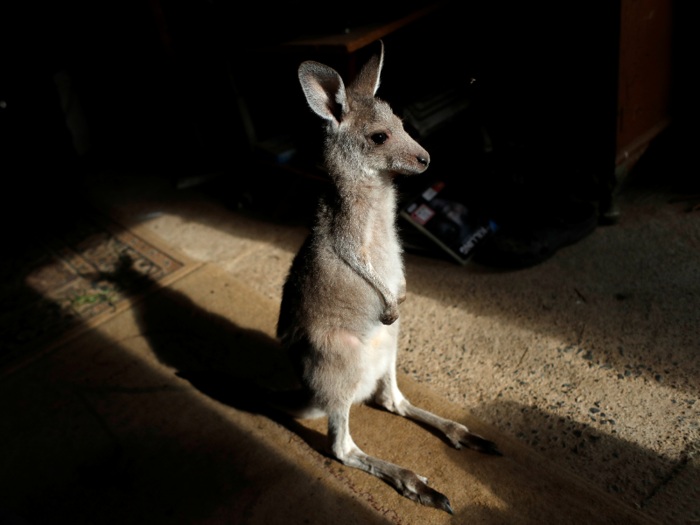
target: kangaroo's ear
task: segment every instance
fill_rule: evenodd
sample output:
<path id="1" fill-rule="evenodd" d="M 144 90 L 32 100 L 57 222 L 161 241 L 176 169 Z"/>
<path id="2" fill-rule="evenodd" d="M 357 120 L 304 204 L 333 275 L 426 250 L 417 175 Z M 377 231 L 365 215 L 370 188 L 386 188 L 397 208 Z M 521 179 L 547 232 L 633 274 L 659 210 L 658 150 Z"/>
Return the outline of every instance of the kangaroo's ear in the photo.
<path id="1" fill-rule="evenodd" d="M 305 61 L 299 68 L 298 74 L 301 85 L 309 105 L 314 112 L 323 118 L 339 124 L 347 113 L 348 106 L 344 83 L 338 73 L 333 69 L 317 62 Z"/>
<path id="2" fill-rule="evenodd" d="M 384 47 L 383 42 L 379 40 L 380 49 L 378 53 L 373 55 L 370 59 L 364 66 L 353 83 L 350 89 L 365 96 L 374 96 L 380 84 L 380 76 L 383 65 L 384 53 Z"/>

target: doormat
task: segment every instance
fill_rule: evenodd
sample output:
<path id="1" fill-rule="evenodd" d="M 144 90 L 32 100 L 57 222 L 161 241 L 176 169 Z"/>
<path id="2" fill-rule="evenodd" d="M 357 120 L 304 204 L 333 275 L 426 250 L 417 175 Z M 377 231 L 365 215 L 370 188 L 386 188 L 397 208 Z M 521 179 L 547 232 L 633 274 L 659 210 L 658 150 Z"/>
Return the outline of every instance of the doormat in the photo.
<path id="1" fill-rule="evenodd" d="M 166 246 L 142 227 L 137 225 L 130 228 L 95 211 L 64 221 L 59 225 L 46 224 L 34 230 L 18 243 L 0 261 L 0 369 L 11 368 L 40 352 L 54 348 L 66 340 L 98 324 L 127 307 L 151 288 L 154 282 L 164 287 L 200 265 Z M 113 277 L 128 260 L 131 270 L 126 280 L 122 274 L 118 280 Z"/>

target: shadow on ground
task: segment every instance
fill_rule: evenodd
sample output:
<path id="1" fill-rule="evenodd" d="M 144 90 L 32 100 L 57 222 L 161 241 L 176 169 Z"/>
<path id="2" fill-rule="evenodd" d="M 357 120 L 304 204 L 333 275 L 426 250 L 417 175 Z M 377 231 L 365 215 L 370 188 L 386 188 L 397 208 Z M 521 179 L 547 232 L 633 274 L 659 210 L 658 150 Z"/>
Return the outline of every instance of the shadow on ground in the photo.
<path id="1" fill-rule="evenodd" d="M 288 431 L 268 418 L 253 414 L 231 417 L 233 412 L 175 381 L 174 371 L 155 366 L 96 329 L 2 379 L 0 386 L 0 410 L 3 422 L 0 439 L 4 451 L 0 487 L 0 516 L 28 525 L 52 522 L 59 516 L 62 522 L 91 524 L 110 523 L 354 523 L 384 523 L 385 519 L 329 486 L 284 453 L 255 438 L 249 429 L 258 428 L 286 443 Z M 236 364 L 230 372 L 237 376 L 256 375 L 265 360 L 280 349 L 273 340 L 258 332 L 243 329 L 193 306 L 188 298 L 164 289 L 140 303 L 139 318 L 145 333 L 162 360 L 192 370 L 221 370 L 221 363 Z M 217 396 L 230 405 L 248 402 L 231 388 Z M 303 428 L 304 439 L 316 447 L 323 437 Z M 117 280 L 135 277 L 124 267 L 109 277 Z M 294 421 L 283 421 L 294 429 Z M 303 487 L 302 493 L 289 487 Z"/>
<path id="2" fill-rule="evenodd" d="M 82 370 L 62 370 L 66 376 L 80 379 L 69 389 L 90 393 L 81 402 L 84 406 L 77 418 L 93 419 L 90 425 L 106 428 L 101 439 L 89 446 L 91 459 L 88 463 L 70 464 L 70 455 L 58 462 L 62 448 L 71 437 L 60 430 L 46 436 L 45 453 L 27 463 L 17 462 L 15 466 L 25 473 L 37 472 L 40 462 L 61 467 L 44 474 L 45 481 L 32 490 L 27 482 L 14 485 L 5 504 L 19 514 L 37 522 L 47 517 L 42 508 L 54 514 L 59 509 L 76 522 L 115 523 L 130 519 L 132 511 L 155 521 L 171 519 L 174 509 L 191 518 L 205 514 L 220 505 L 222 500 L 259 497 L 242 488 L 254 483 L 255 457 L 269 455 L 282 462 L 283 452 L 263 450 L 247 455 L 258 446 L 249 436 L 227 423 L 225 440 L 220 434 L 212 442 L 198 433 L 203 418 L 208 418 L 212 408 L 189 394 L 177 405 L 178 413 L 165 408 L 166 398 L 135 405 L 138 392 L 167 397 L 168 388 L 152 387 L 164 383 L 163 376 L 140 363 L 136 374 L 145 376 L 137 383 L 149 386 L 134 388 L 127 377 L 112 379 L 114 371 L 102 378 L 94 377 L 87 362 Z M 222 317 L 203 310 L 182 293 L 166 288 L 148 295 L 134 310 L 141 332 L 158 359 L 186 378 L 205 395 L 224 405 L 256 413 L 261 412 L 248 391 L 237 387 L 238 381 L 276 382 L 289 373 L 289 366 L 277 342 L 260 332 L 239 327 Z M 538 431 L 529 441 L 536 450 L 538 442 L 558 437 L 562 426 L 571 437 L 562 442 L 567 453 L 586 454 L 587 447 L 607 447 L 618 452 L 611 462 L 643 462 L 662 473 L 667 469 L 666 459 L 625 441 L 607 436 L 597 436 L 572 422 L 552 420 L 550 414 L 533 412 L 527 407 L 521 407 L 524 420 Z M 184 439 L 188 444 L 184 451 L 168 446 L 156 449 L 143 437 L 158 432 L 149 418 L 159 419 L 159 410 L 164 410 L 165 419 L 176 418 L 181 437 L 161 436 L 163 444 L 173 439 Z M 120 411 L 119 418 L 129 421 L 128 432 L 108 430 L 112 423 L 99 414 L 104 408 L 105 399 L 98 399 L 109 392 L 128 393 L 131 399 Z M 95 334 L 88 350 L 98 354 L 109 348 L 110 371 L 134 367 L 133 359 L 116 344 Z M 315 450 L 323 450 L 324 437 L 290 420 L 268 413 L 264 418 L 272 417 L 300 437 Z M 507 510 L 476 507 L 469 509 L 469 518 L 486 523 L 510 522 Z M 71 425 L 71 413 L 59 413 L 51 422 L 25 421 L 19 427 L 29 434 L 44 424 Z M 221 454 L 227 457 L 228 476 L 238 477 L 237 468 L 246 472 L 234 481 L 227 478 L 222 486 L 218 485 L 222 475 L 215 463 Z M 495 495 L 500 496 L 498 473 L 494 471 L 479 480 Z M 652 485 L 640 480 L 635 486 L 649 498 Z M 655 508 L 653 514 L 662 520 L 675 510 Z M 314 497 L 337 499 L 336 495 L 314 488 Z M 150 486 L 148 498 L 136 495 L 137 488 L 145 484 Z M 127 267 L 111 276 L 117 280 L 131 277 Z M 494 402 L 485 409 L 495 412 L 503 408 Z M 51 505 L 32 507 L 38 497 Z M 59 375 L 55 379 L 58 383 L 76 381 Z M 201 465 L 192 472 L 187 470 L 191 464 Z M 695 467 L 689 462 L 678 469 Z M 102 519 L 93 522 L 95 515 L 103 515 Z M 507 509 L 509 499 L 503 494 Z M 417 433 L 426 431 L 416 426 Z"/>
<path id="3" fill-rule="evenodd" d="M 147 518 L 170 523 L 207 516 L 250 481 L 250 458 L 230 451 L 229 443 L 241 444 L 242 449 L 256 449 L 256 443 L 228 424 L 226 439 L 190 437 L 191 450 L 176 450 L 164 442 L 154 449 L 142 436 L 156 431 L 146 412 L 164 410 L 170 422 L 177 420 L 183 436 L 195 431 L 200 416 L 213 410 L 187 394 L 179 406 L 190 419 L 168 412 L 166 400 L 142 407 L 130 400 L 118 417 L 132 421 L 123 437 L 115 434 L 100 414 L 104 400 L 95 401 L 95 390 L 87 398 L 78 392 L 85 388 L 106 388 L 136 400 L 139 389 L 167 396 L 169 388 L 152 387 L 164 383 L 163 376 L 138 365 L 145 387 L 120 384 L 119 376 L 92 377 L 88 362 L 83 370 L 56 369 L 50 388 L 40 379 L 29 377 L 19 386 L 13 376 L 2 389 L 21 389 L 21 396 L 6 395 L 2 405 L 14 434 L 4 438 L 17 453 L 7 463 L 4 505 L 37 524 L 61 513 L 79 523 L 120 523 Z M 640 258 L 628 256 L 618 269 L 625 281 L 611 279 L 599 286 L 594 278 L 604 265 L 590 260 L 580 268 L 572 256 L 544 267 L 528 278 L 507 279 L 510 274 L 477 275 L 446 264 L 431 268 L 431 278 L 419 284 L 416 293 L 428 293 L 446 304 L 455 302 L 482 315 L 513 317 L 513 322 L 565 336 L 578 335 L 581 318 L 576 307 L 558 303 L 558 298 L 574 297 L 578 276 L 588 275 L 585 288 L 579 290 L 591 311 L 584 337 L 595 337 L 599 326 L 618 326 L 612 334 L 604 333 L 596 335 L 630 339 L 630 347 L 638 340 L 659 341 L 658 326 L 690 322 L 684 306 L 697 292 L 685 261 L 690 252 L 681 244 L 678 258 L 662 265 L 656 282 L 635 280 L 632 264 Z M 243 329 L 196 307 L 187 297 L 164 288 L 159 293 L 150 295 L 134 310 L 143 332 L 158 359 L 180 373 L 206 394 L 230 406 L 251 409 L 244 392 L 228 387 L 223 377 L 272 380 L 286 371 L 277 343 L 262 333 Z M 550 423 L 552 415 L 522 406 L 523 418 L 539 433 L 529 441 L 532 446 L 561 436 L 562 427 L 572 437 L 563 441 L 562 451 L 585 455 L 589 447 L 607 447 L 619 455 L 610 457 L 623 471 L 627 462 L 645 462 L 650 477 L 629 483 L 647 501 L 664 489 L 662 472 L 669 472 L 668 459 L 613 436 L 592 437 L 588 430 L 563 420 Z M 111 370 L 134 366 L 133 359 L 118 344 L 94 334 L 91 339 L 95 356 L 108 347 Z M 228 464 L 234 477 L 236 464 L 247 472 L 240 478 L 224 480 L 223 489 L 216 483 L 221 474 L 209 451 L 222 448 L 232 455 Z M 661 356 L 660 370 L 681 359 L 690 367 L 698 361 L 687 342 L 680 341 Z M 472 509 L 470 516 L 492 524 L 508 521 L 507 512 Z M 319 451 L 323 437 L 287 421 L 283 422 Z M 41 417 L 21 413 L 17 400 L 33 400 L 40 395 Z M 95 435 L 86 441 L 88 461 L 74 450 L 85 427 Z M 654 302 L 665 285 L 665 274 L 681 274 L 660 304 Z M 62 407 L 53 407 L 51 396 L 68 391 L 73 400 Z M 421 266 L 435 262 L 413 257 L 409 263 L 409 275 Z M 684 388 L 696 388 L 699 375 L 691 373 L 676 378 L 669 372 L 670 379 L 692 378 Z M 664 520 L 676 510 L 657 506 L 652 514 Z M 513 407 L 500 407 L 496 401 L 486 403 L 484 411 L 513 411 Z M 314 489 L 320 498 L 342 502 L 336 494 L 323 494 L 323 487 Z M 499 494 L 497 478 L 482 480 L 495 494 Z M 695 469 L 696 462 L 684 461 L 671 469 Z M 494 303 L 493 296 L 508 297 L 511 304 Z M 185 464 L 203 465 L 192 473 L 182 469 Z M 269 450 L 258 451 L 255 457 L 269 455 L 284 461 Z M 547 275 L 555 279 L 544 286 L 538 281 Z M 532 311 L 533 303 L 537 308 L 531 317 L 513 313 Z M 614 264 L 616 251 L 603 251 Z M 555 322 L 551 311 L 565 313 Z M 146 496 L 137 493 L 144 485 L 149 487 Z M 77 420 L 77 431 L 64 431 Z M 685 515 L 697 520 L 697 509 Z M 500 294 L 493 293 L 493 286 L 502 287 Z M 642 371 L 652 377 L 655 369 Z"/>
<path id="4" fill-rule="evenodd" d="M 318 452 L 325 454 L 325 436 L 301 425 L 284 415 L 268 409 L 257 400 L 256 384 L 263 384 L 278 388 L 289 388 L 296 385 L 291 367 L 278 342 L 259 331 L 242 328 L 220 316 L 204 310 L 183 294 L 168 288 L 160 288 L 158 292 L 149 295 L 134 308 L 137 322 L 157 358 L 207 396 L 225 405 L 273 419 L 297 435 Z M 665 483 L 671 481 L 668 459 L 624 440 L 600 433 L 589 427 L 566 418 L 554 418 L 551 414 L 524 406 L 506 407 L 496 401 L 487 403 L 482 409 L 495 414 L 503 410 L 508 413 L 519 412 L 523 415 L 522 421 L 512 421 L 515 427 L 530 426 L 535 432 L 526 440 L 535 451 L 543 440 L 561 440 L 563 453 L 587 457 L 592 446 L 596 448 L 609 451 L 604 460 L 615 464 L 622 477 L 626 475 L 625 464 L 632 463 L 645 466 L 646 477 L 638 479 L 612 479 L 607 489 L 634 508 L 636 501 L 642 501 L 642 508 L 648 507 L 651 515 L 663 521 L 669 517 L 687 519 L 697 518 L 695 509 L 686 507 L 665 508 L 651 503 L 654 497 L 665 490 Z M 477 506 L 469 509 L 469 518 L 486 523 L 509 522 L 508 511 Z M 690 460 L 698 448 L 697 443 L 689 443 L 682 460 L 670 466 L 675 475 L 685 468 L 690 478 L 700 476 L 700 472 L 689 472 L 698 467 Z M 500 474 L 495 470 L 479 479 L 495 496 L 502 497 L 508 507 L 508 495 L 500 493 Z M 127 268 L 116 277 L 132 279 Z M 620 493 L 622 485 L 631 487 L 633 494 Z M 416 424 L 416 432 L 433 432 Z M 459 454 L 474 454 L 470 450 Z"/>

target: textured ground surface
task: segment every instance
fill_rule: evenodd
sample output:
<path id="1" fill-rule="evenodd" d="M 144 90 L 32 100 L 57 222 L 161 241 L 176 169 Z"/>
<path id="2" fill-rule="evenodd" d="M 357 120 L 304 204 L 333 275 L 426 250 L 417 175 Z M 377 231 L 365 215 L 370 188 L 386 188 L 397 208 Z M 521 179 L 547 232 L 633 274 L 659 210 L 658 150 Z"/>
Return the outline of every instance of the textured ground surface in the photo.
<path id="1" fill-rule="evenodd" d="M 324 454 L 327 418 L 299 421 L 257 408 L 246 379 L 282 385 L 294 375 L 283 350 L 273 337 L 279 304 L 213 264 L 199 264 L 167 286 L 148 279 L 157 288 L 127 309 L 119 311 L 91 329 L 0 377 L 0 446 L 4 451 L 0 484 L 0 522 L 24 525 L 51 522 L 57 514 L 71 524 L 115 524 L 148 522 L 153 524 L 232 523 L 259 524 L 417 524 L 480 523 L 486 525 L 559 523 L 563 524 L 648 525 L 659 523 L 532 451 L 523 444 L 488 425 L 403 374 L 397 374 L 401 390 L 419 406 L 466 425 L 499 444 L 503 457 L 452 448 L 444 437 L 407 419 L 361 404 L 351 410 L 353 437 L 363 450 L 426 475 L 431 485 L 449 496 L 454 515 L 412 502 L 381 480 L 356 469 L 346 468 Z M 117 280 L 130 277 L 139 268 L 125 263 Z"/>
<path id="2" fill-rule="evenodd" d="M 691 523 L 700 519 L 700 489 L 697 452 L 700 446 L 700 327 L 698 309 L 700 302 L 700 212 L 688 212 L 688 202 L 669 202 L 676 194 L 630 188 L 622 196 L 623 219 L 619 225 L 597 229 L 590 237 L 557 253 L 550 261 L 526 270 L 499 273 L 473 264 L 463 268 L 444 261 L 407 254 L 406 259 L 408 297 L 401 310 L 402 332 L 398 367 L 405 373 L 549 458 L 625 502 L 667 523 Z M 198 191 L 175 191 L 164 179 L 123 171 L 92 178 L 91 200 L 99 206 L 137 221 L 194 259 L 215 263 L 277 302 L 287 270 L 307 231 L 303 221 L 272 221 L 234 212 L 220 203 L 220 195 Z"/>

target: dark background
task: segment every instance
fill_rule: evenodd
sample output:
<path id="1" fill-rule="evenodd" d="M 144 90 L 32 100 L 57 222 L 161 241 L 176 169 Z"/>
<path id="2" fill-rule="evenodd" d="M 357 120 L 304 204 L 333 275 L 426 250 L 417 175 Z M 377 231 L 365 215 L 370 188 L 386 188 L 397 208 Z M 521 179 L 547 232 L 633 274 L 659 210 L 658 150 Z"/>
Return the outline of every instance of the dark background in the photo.
<path id="1" fill-rule="evenodd" d="M 302 60 L 319 57 L 279 53 L 273 47 L 299 35 L 334 32 L 365 23 L 393 20 L 430 2 L 381 2 L 351 11 L 346 5 L 314 1 L 240 2 L 195 0 L 127 1 L 100 2 L 74 1 L 29 6 L 16 4 L 4 10 L 1 25 L 5 55 L 0 62 L 0 99 L 7 103 L 0 113 L 3 182 L 13 203 L 27 198 L 35 207 L 42 197 L 72 192 L 86 159 L 77 159 L 53 77 L 58 72 L 67 73 L 84 114 L 90 138 L 87 158 L 109 158 L 111 162 L 143 165 L 173 173 L 225 170 L 233 181 L 257 176 L 250 170 L 251 148 L 237 101 L 244 100 L 258 140 L 289 132 L 311 148 L 318 144 L 319 122 L 308 110 L 299 88 L 295 70 Z M 614 169 L 620 5 L 616 2 L 508 2 L 454 3 L 384 38 L 387 57 L 380 93 L 396 109 L 425 93 L 453 84 L 466 91 L 474 102 L 469 122 L 457 123 L 432 140 L 429 151 L 439 151 L 443 169 L 459 170 L 467 152 L 481 148 L 473 133 L 474 124 L 486 122 L 495 141 L 517 145 L 531 160 L 531 176 L 554 186 L 583 187 L 595 184 L 596 177 Z M 675 3 L 673 119 L 681 123 L 695 113 L 696 104 L 689 91 L 690 43 L 683 40 L 690 22 L 680 2 Z M 691 145 L 687 133 L 675 131 L 673 144 Z M 371 50 L 371 46 L 357 53 L 359 65 Z"/>

